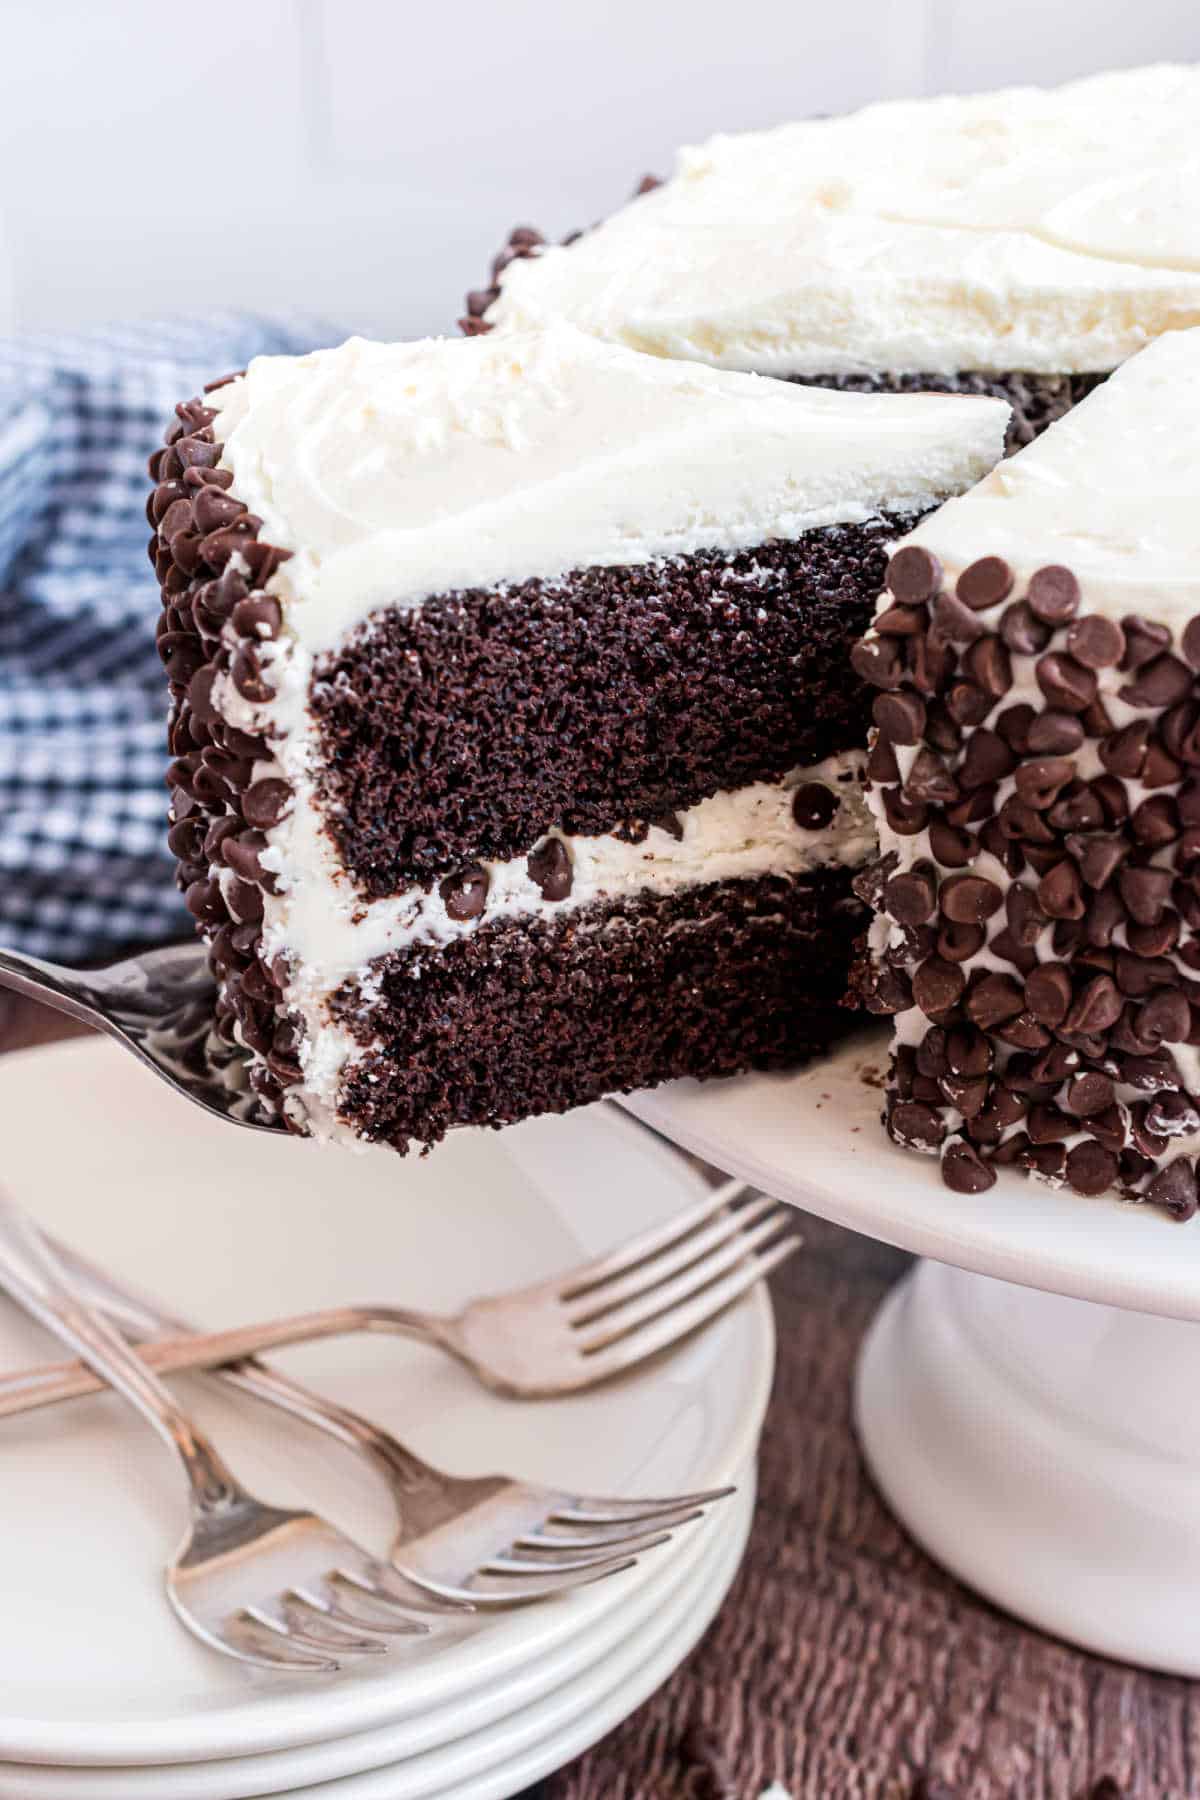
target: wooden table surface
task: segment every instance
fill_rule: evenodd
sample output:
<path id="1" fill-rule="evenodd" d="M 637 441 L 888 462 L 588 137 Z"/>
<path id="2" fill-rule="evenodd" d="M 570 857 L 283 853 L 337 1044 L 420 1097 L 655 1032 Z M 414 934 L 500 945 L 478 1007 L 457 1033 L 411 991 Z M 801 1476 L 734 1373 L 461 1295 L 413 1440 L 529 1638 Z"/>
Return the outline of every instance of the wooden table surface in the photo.
<path id="1" fill-rule="evenodd" d="M 529 1800 L 754 1800 L 774 1781 L 799 1800 L 1200 1800 L 1200 1686 L 1096 1659 L 1020 1626 L 968 1592 L 921 1555 L 884 1508 L 864 1471 L 849 1424 L 849 1387 L 855 1351 L 878 1301 L 909 1261 L 903 1254 L 815 1219 L 804 1220 L 806 1247 L 773 1281 L 779 1336 L 778 1370 L 761 1453 L 759 1506 L 745 1563 L 718 1619 L 682 1668 L 637 1714 L 573 1764 L 539 1784 Z M 63 1020 L 0 992 L 0 1051 L 65 1035 Z"/>

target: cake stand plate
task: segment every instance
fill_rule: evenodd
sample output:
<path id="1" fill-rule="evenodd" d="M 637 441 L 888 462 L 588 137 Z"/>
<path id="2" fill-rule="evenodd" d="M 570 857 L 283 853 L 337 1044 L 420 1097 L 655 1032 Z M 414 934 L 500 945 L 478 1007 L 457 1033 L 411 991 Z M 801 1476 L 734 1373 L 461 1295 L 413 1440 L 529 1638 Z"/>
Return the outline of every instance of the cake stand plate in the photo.
<path id="1" fill-rule="evenodd" d="M 787 1202 L 927 1258 L 892 1292 L 874 1321 L 859 1359 L 855 1400 L 859 1437 L 877 1483 L 915 1538 L 948 1569 L 1013 1614 L 1098 1653 L 1188 1676 L 1200 1675 L 1200 1219 L 1181 1226 L 1156 1209 L 1053 1189 L 1005 1170 L 986 1194 L 961 1197 L 942 1186 L 933 1161 L 894 1148 L 879 1127 L 887 1033 L 872 1028 L 818 1066 L 788 1076 L 754 1075 L 717 1083 L 682 1082 L 629 1099 L 630 1109 L 674 1140 Z"/>

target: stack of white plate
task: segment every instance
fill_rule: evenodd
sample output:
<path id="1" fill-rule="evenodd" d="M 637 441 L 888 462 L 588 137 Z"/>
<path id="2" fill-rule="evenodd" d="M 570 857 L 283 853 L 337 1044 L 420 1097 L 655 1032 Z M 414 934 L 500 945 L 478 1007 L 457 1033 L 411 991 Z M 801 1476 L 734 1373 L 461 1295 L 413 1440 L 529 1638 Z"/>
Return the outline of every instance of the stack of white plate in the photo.
<path id="1" fill-rule="evenodd" d="M 379 1419 L 421 1454 L 457 1473 L 513 1472 L 587 1492 L 665 1494 L 737 1481 L 738 1493 L 629 1572 L 547 1605 L 448 1625 L 334 1677 L 287 1680 L 246 1671 L 204 1650 L 177 1626 L 161 1594 L 161 1571 L 184 1526 L 184 1502 L 170 1460 L 146 1428 L 106 1396 L 0 1422 L 0 1800 L 222 1800 L 301 1793 L 322 1800 L 500 1800 L 576 1755 L 639 1705 L 680 1662 L 711 1620 L 737 1570 L 753 1508 L 753 1461 L 774 1362 L 770 1306 L 761 1288 L 692 1341 L 622 1382 L 563 1401 L 515 1404 L 492 1396 L 440 1353 L 397 1339 L 354 1338 L 291 1350 L 279 1358 L 296 1375 Z M 5 1134 L 3 1181 L 45 1224 L 183 1313 L 215 1326 L 354 1299 L 441 1308 L 569 1266 L 693 1200 L 700 1184 L 682 1161 L 607 1108 L 493 1133 L 459 1133 L 425 1161 L 380 1151 L 357 1156 L 238 1131 L 207 1120 L 110 1046 L 87 1041 L 5 1058 L 0 1068 Z M 373 1473 L 329 1440 L 278 1415 L 189 1379 L 184 1395 L 248 1484 L 282 1504 L 312 1504 L 382 1555 L 395 1521 Z M 0 1309 L 0 1367 L 17 1368 L 56 1354 L 48 1339 L 5 1306 Z"/>

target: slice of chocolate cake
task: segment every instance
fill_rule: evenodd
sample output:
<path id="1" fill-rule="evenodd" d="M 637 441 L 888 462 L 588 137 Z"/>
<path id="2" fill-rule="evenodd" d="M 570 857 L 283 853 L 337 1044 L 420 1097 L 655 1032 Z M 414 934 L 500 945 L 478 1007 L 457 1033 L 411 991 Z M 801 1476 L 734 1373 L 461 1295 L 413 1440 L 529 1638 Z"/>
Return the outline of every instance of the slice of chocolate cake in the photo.
<path id="1" fill-rule="evenodd" d="M 223 1034 L 252 1051 L 257 1091 L 302 1130 L 429 1143 L 455 1123 L 498 1123 L 671 1077 L 790 1062 L 823 1046 L 836 1028 L 852 938 L 865 921 L 849 881 L 874 848 L 859 784 L 869 697 L 849 668 L 850 646 L 868 625 L 891 541 L 946 494 L 964 489 L 997 459 L 1007 414 L 994 400 L 840 396 L 641 356 L 560 326 L 547 333 L 389 346 L 358 342 L 303 358 L 270 358 L 185 406 L 154 466 L 153 551 L 165 594 L 161 643 L 172 686 L 172 842 L 189 907 L 212 945 Z"/>
<path id="2" fill-rule="evenodd" d="M 643 351 L 846 389 L 990 391 L 1013 404 L 1010 449 L 1029 441 L 1122 361 L 1164 330 L 1200 323 L 1200 244 L 1195 197 L 1200 161 L 1200 69 L 1162 66 L 1102 75 L 1052 90 L 1021 88 L 967 97 L 888 102 L 848 115 L 719 138 L 680 154 L 675 173 L 563 248 L 545 246 L 536 231 L 517 230 L 493 267 L 493 284 L 468 297 L 467 330 L 563 320 Z"/>
<path id="3" fill-rule="evenodd" d="M 1086 1195 L 1114 1188 L 1188 1217 L 1196 1210 L 1200 1107 L 1200 330 L 1164 335 L 1036 443 L 930 517 L 893 554 L 875 627 L 854 653 L 855 667 L 877 688 L 870 796 L 884 857 L 867 881 L 876 908 L 867 1004 L 897 1016 L 888 1126 L 897 1142 L 939 1157 L 947 1186 L 974 1193 L 994 1183 L 994 1164 L 1014 1164 Z"/>

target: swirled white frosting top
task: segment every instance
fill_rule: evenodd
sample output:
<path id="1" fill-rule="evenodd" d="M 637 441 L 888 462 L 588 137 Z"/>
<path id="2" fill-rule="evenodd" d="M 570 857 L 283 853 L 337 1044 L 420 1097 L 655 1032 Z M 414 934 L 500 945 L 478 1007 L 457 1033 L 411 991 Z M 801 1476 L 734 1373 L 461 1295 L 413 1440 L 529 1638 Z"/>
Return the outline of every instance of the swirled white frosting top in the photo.
<path id="1" fill-rule="evenodd" d="M 1200 67 L 1158 66 L 1097 76 L 1053 90 L 1020 87 L 977 96 L 881 103 L 851 115 L 715 139 L 680 154 L 672 180 L 632 202 L 571 245 L 511 263 L 486 320 L 501 327 L 564 318 L 596 334 L 655 354 L 777 374 L 968 371 L 1061 373 L 1109 370 L 1164 330 L 1200 323 Z"/>
<path id="2" fill-rule="evenodd" d="M 303 357 L 264 357 L 210 397 L 235 493 L 262 519 L 262 539 L 294 553 L 270 582 L 284 606 L 286 636 L 319 654 L 379 607 L 415 605 L 435 593 L 563 575 L 582 566 L 634 564 L 702 549 L 737 550 L 820 526 L 863 521 L 883 511 L 921 511 L 977 479 L 1000 455 L 1009 408 L 988 398 L 843 395 L 647 357 L 558 325 L 545 332 L 385 345 L 357 340 Z"/>
<path id="3" fill-rule="evenodd" d="M 985 555 L 1003 556 L 1018 577 L 1018 592 L 1036 568 L 1065 563 L 1080 581 L 1086 610 L 1119 618 L 1128 613 L 1145 613 L 1175 630 L 1200 611 L 1200 329 L 1168 334 L 1124 365 L 1071 412 L 963 496 L 948 501 L 903 541 L 923 544 L 937 555 L 951 584 L 966 565 Z"/>

